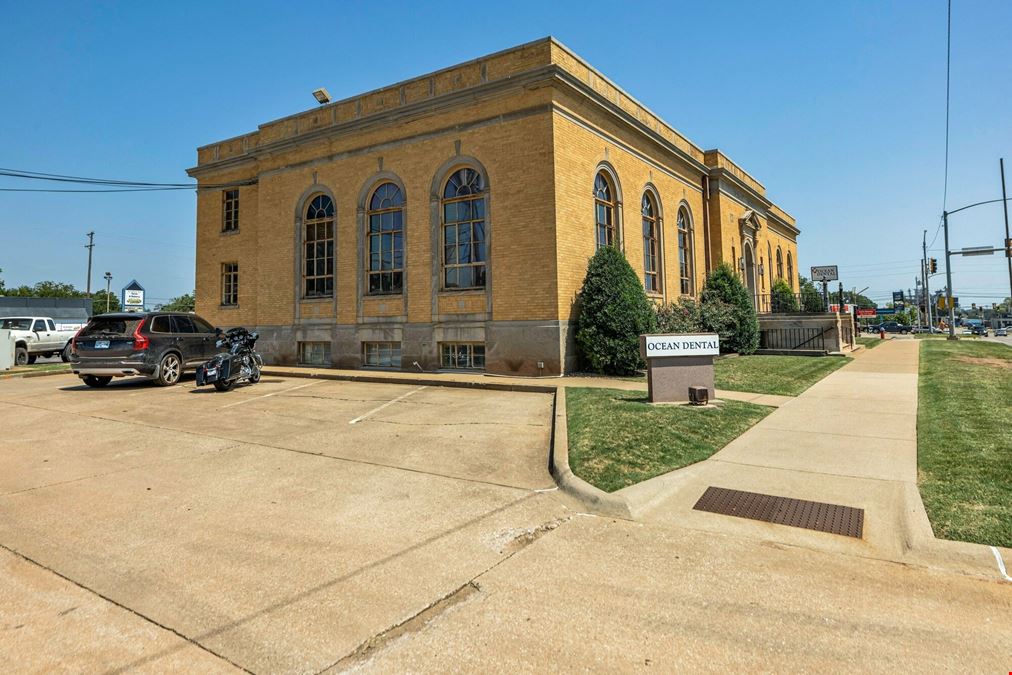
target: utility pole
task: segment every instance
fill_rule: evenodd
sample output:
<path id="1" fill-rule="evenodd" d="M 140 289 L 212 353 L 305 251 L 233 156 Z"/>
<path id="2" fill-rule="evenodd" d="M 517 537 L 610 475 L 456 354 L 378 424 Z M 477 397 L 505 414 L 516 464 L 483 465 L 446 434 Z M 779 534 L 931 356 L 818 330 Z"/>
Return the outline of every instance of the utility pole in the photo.
<path id="1" fill-rule="evenodd" d="M 952 295 L 951 256 L 949 245 L 948 212 L 943 210 L 943 221 L 946 269 L 946 276 L 947 286 L 946 290 L 949 315 L 949 340 L 957 340 L 955 333 L 955 319 Z"/>
<path id="2" fill-rule="evenodd" d="M 1008 207 L 1003 158 L 1000 158 L 1000 163 L 1002 190 L 1002 194 L 1004 211 L 1004 218 L 1006 239 L 1005 244 L 1008 268 L 1010 289 L 1010 297 L 1012 297 L 1012 255 L 1010 255 L 1009 247 L 1012 242 L 1010 238 Z"/>
<path id="3" fill-rule="evenodd" d="M 84 247 L 88 249 L 88 264 L 87 277 L 86 294 L 90 299 L 91 295 L 92 257 L 94 230 L 86 234 L 89 239 L 89 244 Z"/>
<path id="4" fill-rule="evenodd" d="M 923 284 L 925 296 L 925 303 L 927 316 L 927 320 L 929 328 L 933 326 L 931 302 L 929 287 L 929 279 L 930 275 L 929 262 L 926 250 L 926 228 L 923 234 L 922 245 L 923 257 L 922 262 Z"/>

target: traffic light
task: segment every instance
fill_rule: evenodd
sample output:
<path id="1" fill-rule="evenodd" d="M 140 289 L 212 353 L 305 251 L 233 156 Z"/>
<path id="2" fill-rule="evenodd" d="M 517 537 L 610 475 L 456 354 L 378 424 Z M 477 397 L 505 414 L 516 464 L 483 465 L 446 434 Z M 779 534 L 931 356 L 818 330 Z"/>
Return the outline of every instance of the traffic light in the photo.
<path id="1" fill-rule="evenodd" d="M 1006 257 L 1012 258 L 1012 238 L 1007 238 L 1005 241 L 1005 249 Z"/>
<path id="2" fill-rule="evenodd" d="M 937 259 L 932 257 L 929 261 L 929 273 L 933 274 L 937 273 Z"/>

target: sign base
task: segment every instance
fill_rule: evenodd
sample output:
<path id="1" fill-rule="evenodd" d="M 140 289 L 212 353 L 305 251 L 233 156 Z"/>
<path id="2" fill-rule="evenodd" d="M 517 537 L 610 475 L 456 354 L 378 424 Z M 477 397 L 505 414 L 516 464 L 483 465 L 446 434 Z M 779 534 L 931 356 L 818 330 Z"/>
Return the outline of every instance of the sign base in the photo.
<path id="1" fill-rule="evenodd" d="M 689 399 L 689 386 L 706 386 L 711 401 L 715 400 L 713 355 L 695 356 L 659 357 L 650 359 L 647 373 L 648 387 L 648 398 L 651 403 L 687 403 Z"/>

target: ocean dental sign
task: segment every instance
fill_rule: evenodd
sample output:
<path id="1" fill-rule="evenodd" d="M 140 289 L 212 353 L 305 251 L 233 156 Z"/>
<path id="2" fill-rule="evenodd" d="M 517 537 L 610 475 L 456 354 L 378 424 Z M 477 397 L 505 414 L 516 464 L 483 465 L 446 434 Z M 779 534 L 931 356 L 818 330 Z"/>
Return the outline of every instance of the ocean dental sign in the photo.
<path id="1" fill-rule="evenodd" d="M 647 335 L 645 339 L 645 355 L 647 359 L 659 357 L 682 356 L 692 356 L 715 355 L 719 354 L 719 335 L 669 335 L 651 336 Z"/>
<path id="2" fill-rule="evenodd" d="M 715 334 L 665 334 L 661 335 L 640 335 L 640 355 L 646 360 L 648 368 L 647 375 L 649 399 L 651 403 L 677 403 L 689 401 L 689 387 L 705 387 L 710 400 L 715 398 L 713 360 L 719 353 L 719 336 Z"/>

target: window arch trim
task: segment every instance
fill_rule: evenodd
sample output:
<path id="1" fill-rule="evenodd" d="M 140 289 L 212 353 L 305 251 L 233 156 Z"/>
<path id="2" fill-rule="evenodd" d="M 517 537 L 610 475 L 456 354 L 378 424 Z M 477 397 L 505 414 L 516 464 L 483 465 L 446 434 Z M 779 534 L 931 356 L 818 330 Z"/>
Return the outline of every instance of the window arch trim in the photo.
<path id="1" fill-rule="evenodd" d="M 644 187 L 641 199 L 640 218 L 643 242 L 644 255 L 643 266 L 643 281 L 646 292 L 653 295 L 664 295 L 666 286 L 665 271 L 663 208 L 658 191 L 653 184 L 649 183 Z M 644 206 L 648 201 L 651 205 L 653 213 L 649 215 L 644 212 Z M 648 231 L 648 222 L 652 230 L 652 236 Z"/>
<path id="2" fill-rule="evenodd" d="M 694 221 L 691 208 L 685 200 L 681 200 L 678 206 L 676 214 L 675 232 L 676 236 L 675 242 L 677 254 L 676 263 L 678 267 L 679 291 L 680 295 L 694 298 L 696 294 L 695 263 L 695 234 Z M 685 228 L 680 227 L 681 222 L 685 222 Z"/>

